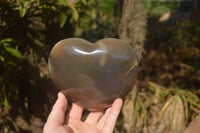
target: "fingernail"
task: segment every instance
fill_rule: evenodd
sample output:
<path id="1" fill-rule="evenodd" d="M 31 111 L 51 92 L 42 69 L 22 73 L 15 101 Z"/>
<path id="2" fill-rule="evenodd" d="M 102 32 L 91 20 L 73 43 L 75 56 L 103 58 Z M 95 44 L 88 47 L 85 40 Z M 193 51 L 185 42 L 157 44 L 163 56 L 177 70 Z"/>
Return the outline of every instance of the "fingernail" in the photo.
<path id="1" fill-rule="evenodd" d="M 57 94 L 58 98 L 59 98 L 61 94 L 61 92 L 60 92 Z"/>
<path id="2" fill-rule="evenodd" d="M 121 108 L 123 104 L 123 100 L 120 98 L 119 98 L 115 101 L 119 104 L 117 105 L 121 105 L 119 107 Z"/>

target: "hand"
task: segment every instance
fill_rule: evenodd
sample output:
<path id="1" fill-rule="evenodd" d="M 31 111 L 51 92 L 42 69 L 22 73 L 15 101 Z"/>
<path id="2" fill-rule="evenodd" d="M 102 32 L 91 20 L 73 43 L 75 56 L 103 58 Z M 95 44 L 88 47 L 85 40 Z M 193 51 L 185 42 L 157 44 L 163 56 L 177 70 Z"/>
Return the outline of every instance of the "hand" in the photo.
<path id="1" fill-rule="evenodd" d="M 65 114 L 67 107 L 68 103 L 66 98 L 62 93 L 58 93 L 58 98 L 56 102 L 53 107 L 52 111 L 50 113 L 46 123 L 43 130 L 43 133 L 112 133 L 114 129 L 116 121 L 121 109 L 122 105 L 122 99 L 119 98 L 115 100 L 111 107 L 107 108 L 107 109 L 104 114 L 104 111 L 90 112 L 90 113 L 84 122 L 81 119 L 83 108 L 74 103 L 73 103 L 70 111 L 69 112 L 65 122 Z"/>

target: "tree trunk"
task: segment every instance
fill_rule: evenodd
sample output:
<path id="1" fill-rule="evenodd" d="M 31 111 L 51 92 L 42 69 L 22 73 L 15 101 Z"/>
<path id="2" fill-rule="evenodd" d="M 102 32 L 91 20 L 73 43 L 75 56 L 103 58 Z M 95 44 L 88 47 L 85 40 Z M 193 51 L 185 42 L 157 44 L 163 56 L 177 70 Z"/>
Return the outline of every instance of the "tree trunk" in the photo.
<path id="1" fill-rule="evenodd" d="M 121 21 L 119 27 L 119 35 L 120 39 L 121 39 L 128 42 L 134 49 L 135 50 L 138 57 L 138 58 L 140 62 L 142 58 L 142 54 L 144 51 L 144 44 L 146 29 L 147 16 L 143 5 L 141 1 L 142 0 L 124 0 L 123 5 L 122 16 Z"/>
<path id="2" fill-rule="evenodd" d="M 144 6 L 141 1 L 142 0 L 124 0 L 123 2 L 122 15 L 119 27 L 119 38 L 127 42 L 132 46 L 136 53 L 138 57 L 139 62 L 141 62 L 142 57 L 144 50 L 144 42 L 146 33 L 146 29 L 147 17 L 144 7 Z M 134 118 L 134 102 L 132 99 L 128 98 L 127 98 L 124 103 L 124 105 L 122 111 L 124 118 L 123 128 L 129 133 L 137 132 L 141 131 L 143 129 L 136 129 L 137 125 L 137 124 L 133 122 L 139 121 L 135 120 L 138 118 Z M 132 91 L 130 93 L 128 97 L 132 97 L 133 95 L 137 93 L 137 83 L 136 85 Z"/>

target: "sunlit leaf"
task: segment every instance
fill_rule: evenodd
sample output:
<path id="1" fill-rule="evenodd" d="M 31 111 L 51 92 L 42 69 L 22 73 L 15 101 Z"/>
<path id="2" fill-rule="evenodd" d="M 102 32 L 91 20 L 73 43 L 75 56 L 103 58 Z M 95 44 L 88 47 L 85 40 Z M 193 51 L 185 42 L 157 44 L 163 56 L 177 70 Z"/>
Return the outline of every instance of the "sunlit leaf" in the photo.
<path id="1" fill-rule="evenodd" d="M 193 93 L 189 91 L 186 93 L 190 96 L 188 97 L 192 97 L 190 98 L 193 99 L 195 101 L 199 101 L 199 100 L 198 96 Z"/>
<path id="2" fill-rule="evenodd" d="M 3 103 L 4 105 L 8 110 L 10 108 L 8 100 L 5 96 L 4 98 L 4 99 Z"/>
<path id="3" fill-rule="evenodd" d="M 67 6 L 68 5 L 67 0 L 59 0 L 57 1 L 63 5 L 63 6 Z"/>
<path id="4" fill-rule="evenodd" d="M 168 108 L 174 101 L 176 97 L 174 96 L 170 98 L 171 99 L 167 101 L 163 107 L 161 111 L 157 121 L 161 119 Z"/>
<path id="5" fill-rule="evenodd" d="M 169 12 L 170 9 L 167 7 L 163 5 L 161 6 L 159 6 L 153 9 L 151 13 L 154 15 L 160 15 L 166 12 Z"/>
<path id="6" fill-rule="evenodd" d="M 0 55 L 0 59 L 3 63 L 5 60 L 5 58 L 4 57 Z"/>
<path id="7" fill-rule="evenodd" d="M 21 0 L 19 8 L 20 17 L 24 17 L 26 13 L 29 8 L 30 3 L 34 2 L 32 1 L 34 0 Z"/>
<path id="8" fill-rule="evenodd" d="M 65 24 L 66 22 L 68 17 L 67 16 L 65 12 L 61 12 L 60 15 L 59 20 L 61 29 Z"/>
<path id="9" fill-rule="evenodd" d="M 86 0 L 78 0 L 78 2 L 77 0 L 75 4 L 82 4 L 86 5 L 87 4 Z"/>
<path id="10" fill-rule="evenodd" d="M 22 59 L 22 55 L 19 50 L 16 49 L 11 47 L 5 47 L 5 50 L 12 55 L 20 59 Z"/>
<path id="11" fill-rule="evenodd" d="M 139 99 L 138 101 L 142 111 L 141 112 L 142 116 L 143 114 L 144 120 L 144 125 L 147 126 L 147 118 L 148 120 L 147 115 L 147 109 L 145 107 L 144 102 L 143 104 L 142 100 Z"/>
<path id="12" fill-rule="evenodd" d="M 15 68 L 16 64 L 15 62 L 11 60 L 12 61 L 8 61 L 7 64 L 11 65 L 9 66 L 14 66 Z"/>
<path id="13" fill-rule="evenodd" d="M 175 115 L 177 104 L 179 100 L 180 97 L 178 96 L 176 96 L 174 100 L 174 105 L 172 113 L 171 126 L 171 128 L 174 122 L 175 116 Z"/>
<path id="14" fill-rule="evenodd" d="M 133 121 L 133 125 L 135 126 L 137 120 L 137 116 L 139 108 L 139 106 L 137 102 L 137 100 L 134 105 L 134 111 L 133 118 L 134 116 Z"/>
<path id="15" fill-rule="evenodd" d="M 181 97 L 182 97 L 185 109 L 185 116 L 187 122 L 189 118 L 189 110 L 188 101 L 184 95 L 181 95 Z"/>
<path id="16" fill-rule="evenodd" d="M 71 8 L 72 10 L 72 19 L 75 21 L 77 21 L 79 17 L 79 14 L 76 8 L 72 6 Z"/>
<path id="17" fill-rule="evenodd" d="M 0 44 L 7 43 L 16 43 L 17 41 L 11 38 L 4 38 L 6 39 L 1 39 L 0 42 Z"/>
<path id="18" fill-rule="evenodd" d="M 4 47 L 10 47 L 12 45 L 9 43 L 5 42 L 1 44 L 0 45 L 2 45 Z"/>
<path id="19" fill-rule="evenodd" d="M 87 4 L 87 1 L 85 0 L 78 0 L 85 5 Z"/>

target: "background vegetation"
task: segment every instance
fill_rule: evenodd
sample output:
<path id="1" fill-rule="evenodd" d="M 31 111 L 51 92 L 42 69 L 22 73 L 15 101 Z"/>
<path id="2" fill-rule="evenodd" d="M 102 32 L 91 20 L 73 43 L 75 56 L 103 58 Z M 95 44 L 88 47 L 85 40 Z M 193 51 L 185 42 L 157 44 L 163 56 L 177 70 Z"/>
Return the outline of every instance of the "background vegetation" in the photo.
<path id="1" fill-rule="evenodd" d="M 124 0 L 65 0 L 0 0 L 0 132 L 4 133 L 11 132 L 41 132 L 43 125 L 54 102 L 58 91 L 54 86 L 48 76 L 47 63 L 48 56 L 51 49 L 55 43 L 62 39 L 72 37 L 79 37 L 94 42 L 102 38 L 109 37 L 114 37 L 123 39 L 129 42 L 137 51 L 141 64 L 141 69 L 136 87 L 132 91 L 124 100 L 124 106 L 116 127 L 114 132 L 127 133 L 137 133 L 142 132 L 146 133 L 189 132 L 188 125 L 200 111 L 200 16 L 200 2 L 197 0 L 185 0 L 179 1 L 175 0 L 167 1 L 144 0 L 138 1 L 134 0 L 130 0 L 131 4 Z"/>

